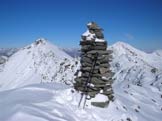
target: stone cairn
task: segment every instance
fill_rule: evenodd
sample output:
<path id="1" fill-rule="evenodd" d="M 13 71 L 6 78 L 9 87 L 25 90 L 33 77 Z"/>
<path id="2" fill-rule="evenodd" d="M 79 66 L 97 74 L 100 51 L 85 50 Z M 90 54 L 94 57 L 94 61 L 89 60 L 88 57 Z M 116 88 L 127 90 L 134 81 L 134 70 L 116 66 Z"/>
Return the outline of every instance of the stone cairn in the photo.
<path id="1" fill-rule="evenodd" d="M 109 50 L 107 50 L 107 43 L 104 39 L 104 36 L 102 32 L 103 31 L 95 22 L 91 22 L 87 24 L 87 26 L 88 30 L 82 35 L 82 40 L 80 41 L 81 49 L 81 62 L 80 60 L 81 66 L 76 78 L 75 79 L 74 87 L 76 90 L 81 92 L 81 99 L 79 103 L 79 106 L 82 100 L 83 95 L 86 96 L 84 100 L 84 105 L 85 107 L 85 102 L 87 99 L 90 100 L 92 105 L 100 107 L 104 107 L 108 105 L 109 101 L 113 101 L 113 94 L 112 85 L 113 81 L 112 76 L 115 74 L 110 70 L 110 66 L 109 61 L 110 63 L 112 58 L 111 53 L 113 53 Z M 103 102 L 101 98 L 100 101 L 93 101 L 97 96 L 98 94 L 103 96 L 107 98 Z"/>

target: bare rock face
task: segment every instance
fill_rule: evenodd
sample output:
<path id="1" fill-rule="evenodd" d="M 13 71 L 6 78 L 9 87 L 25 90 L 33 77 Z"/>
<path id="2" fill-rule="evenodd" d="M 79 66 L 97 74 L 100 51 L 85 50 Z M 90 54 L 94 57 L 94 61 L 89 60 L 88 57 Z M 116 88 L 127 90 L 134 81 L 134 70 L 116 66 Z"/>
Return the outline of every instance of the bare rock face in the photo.
<path id="1" fill-rule="evenodd" d="M 113 80 L 112 78 L 114 73 L 110 71 L 110 66 L 109 61 L 110 63 L 112 59 L 111 52 L 107 50 L 107 43 L 104 39 L 103 32 L 102 34 L 102 30 L 95 22 L 91 22 L 87 24 L 87 26 L 88 30 L 82 35 L 82 40 L 80 41 L 81 49 L 81 66 L 80 70 L 81 74 L 76 77 L 75 80 L 74 87 L 76 90 L 81 92 L 82 94 L 87 95 L 92 99 L 92 102 L 91 104 L 96 106 L 103 107 L 104 107 L 110 103 L 108 102 L 113 100 L 113 93 L 112 86 Z M 107 100 L 101 101 L 103 100 L 97 101 L 98 102 L 93 101 L 97 96 L 98 95 L 103 95 L 107 97 Z"/>
<path id="2" fill-rule="evenodd" d="M 0 56 L 0 64 L 4 64 L 8 59 L 6 56 Z"/>

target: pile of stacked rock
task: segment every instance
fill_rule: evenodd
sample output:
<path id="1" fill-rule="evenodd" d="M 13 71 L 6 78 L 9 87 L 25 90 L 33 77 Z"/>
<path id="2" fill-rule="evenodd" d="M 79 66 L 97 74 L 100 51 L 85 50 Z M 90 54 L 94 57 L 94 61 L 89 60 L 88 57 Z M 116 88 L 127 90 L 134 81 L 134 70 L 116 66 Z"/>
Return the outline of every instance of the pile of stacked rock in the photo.
<path id="1" fill-rule="evenodd" d="M 103 36 L 102 29 L 94 22 L 89 22 L 91 23 L 87 24 L 88 29 L 82 36 L 82 40 L 80 41 L 81 49 L 81 62 L 80 73 L 75 79 L 74 88 L 77 90 L 82 92 L 82 94 L 88 95 L 89 98 L 87 99 L 94 99 L 99 93 L 99 95 L 103 95 L 107 98 L 106 102 L 105 100 L 103 101 L 101 100 L 96 102 L 92 101 L 91 104 L 96 106 L 105 107 L 109 102 L 113 100 L 113 94 L 112 85 L 113 81 L 112 77 L 114 73 L 110 70 L 110 66 L 109 61 L 110 63 L 112 58 L 111 53 L 113 53 L 109 50 L 107 50 L 107 43 L 104 39 L 104 34 Z"/>

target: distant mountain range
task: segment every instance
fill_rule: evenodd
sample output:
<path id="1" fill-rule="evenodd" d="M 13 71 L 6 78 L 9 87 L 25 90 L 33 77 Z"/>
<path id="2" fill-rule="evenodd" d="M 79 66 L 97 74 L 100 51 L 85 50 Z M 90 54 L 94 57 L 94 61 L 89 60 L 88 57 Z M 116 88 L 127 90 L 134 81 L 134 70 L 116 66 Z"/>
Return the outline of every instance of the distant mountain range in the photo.
<path id="1" fill-rule="evenodd" d="M 0 56 L 4 56 L 9 57 L 20 49 L 16 48 L 0 48 Z"/>
<path id="2" fill-rule="evenodd" d="M 80 48 L 59 48 L 64 51 L 69 55 L 71 55 L 69 56 L 76 58 L 74 57 L 79 57 L 80 55 Z M 13 54 L 19 50 L 19 48 L 0 48 L 0 56 L 5 56 L 9 57 Z M 162 49 L 161 50 L 157 50 L 148 52 L 145 53 L 154 53 L 161 54 L 162 53 Z"/>
<path id="3" fill-rule="evenodd" d="M 62 48 L 63 52 L 64 51 L 72 57 L 75 57 L 73 58 L 78 57 L 80 56 L 80 49 L 78 48 Z"/>

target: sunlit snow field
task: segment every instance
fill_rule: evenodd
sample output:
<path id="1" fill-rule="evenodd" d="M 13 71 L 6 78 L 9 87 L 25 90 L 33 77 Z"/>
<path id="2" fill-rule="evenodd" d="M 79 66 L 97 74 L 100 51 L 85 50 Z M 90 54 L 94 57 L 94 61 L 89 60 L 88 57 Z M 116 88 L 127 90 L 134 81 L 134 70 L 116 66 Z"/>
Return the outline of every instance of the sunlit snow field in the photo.
<path id="1" fill-rule="evenodd" d="M 79 67 L 79 60 L 71 57 L 54 45 L 46 41 L 38 43 L 35 42 L 21 49 L 9 58 L 9 59 L 2 68 L 2 72 L 0 72 L 0 110 L 0 121 L 161 121 L 162 117 L 162 55 L 161 51 L 157 51 L 150 54 L 140 51 L 125 43 L 119 42 L 107 48 L 113 50 L 113 60 L 111 64 L 112 69 L 115 73 L 114 79 L 115 79 L 113 86 L 115 101 L 109 103 L 108 107 L 104 108 L 99 108 L 91 106 L 89 101 L 87 101 L 87 105 L 85 109 L 81 107 L 78 108 L 78 104 L 80 99 L 80 94 L 73 89 L 74 74 Z"/>

